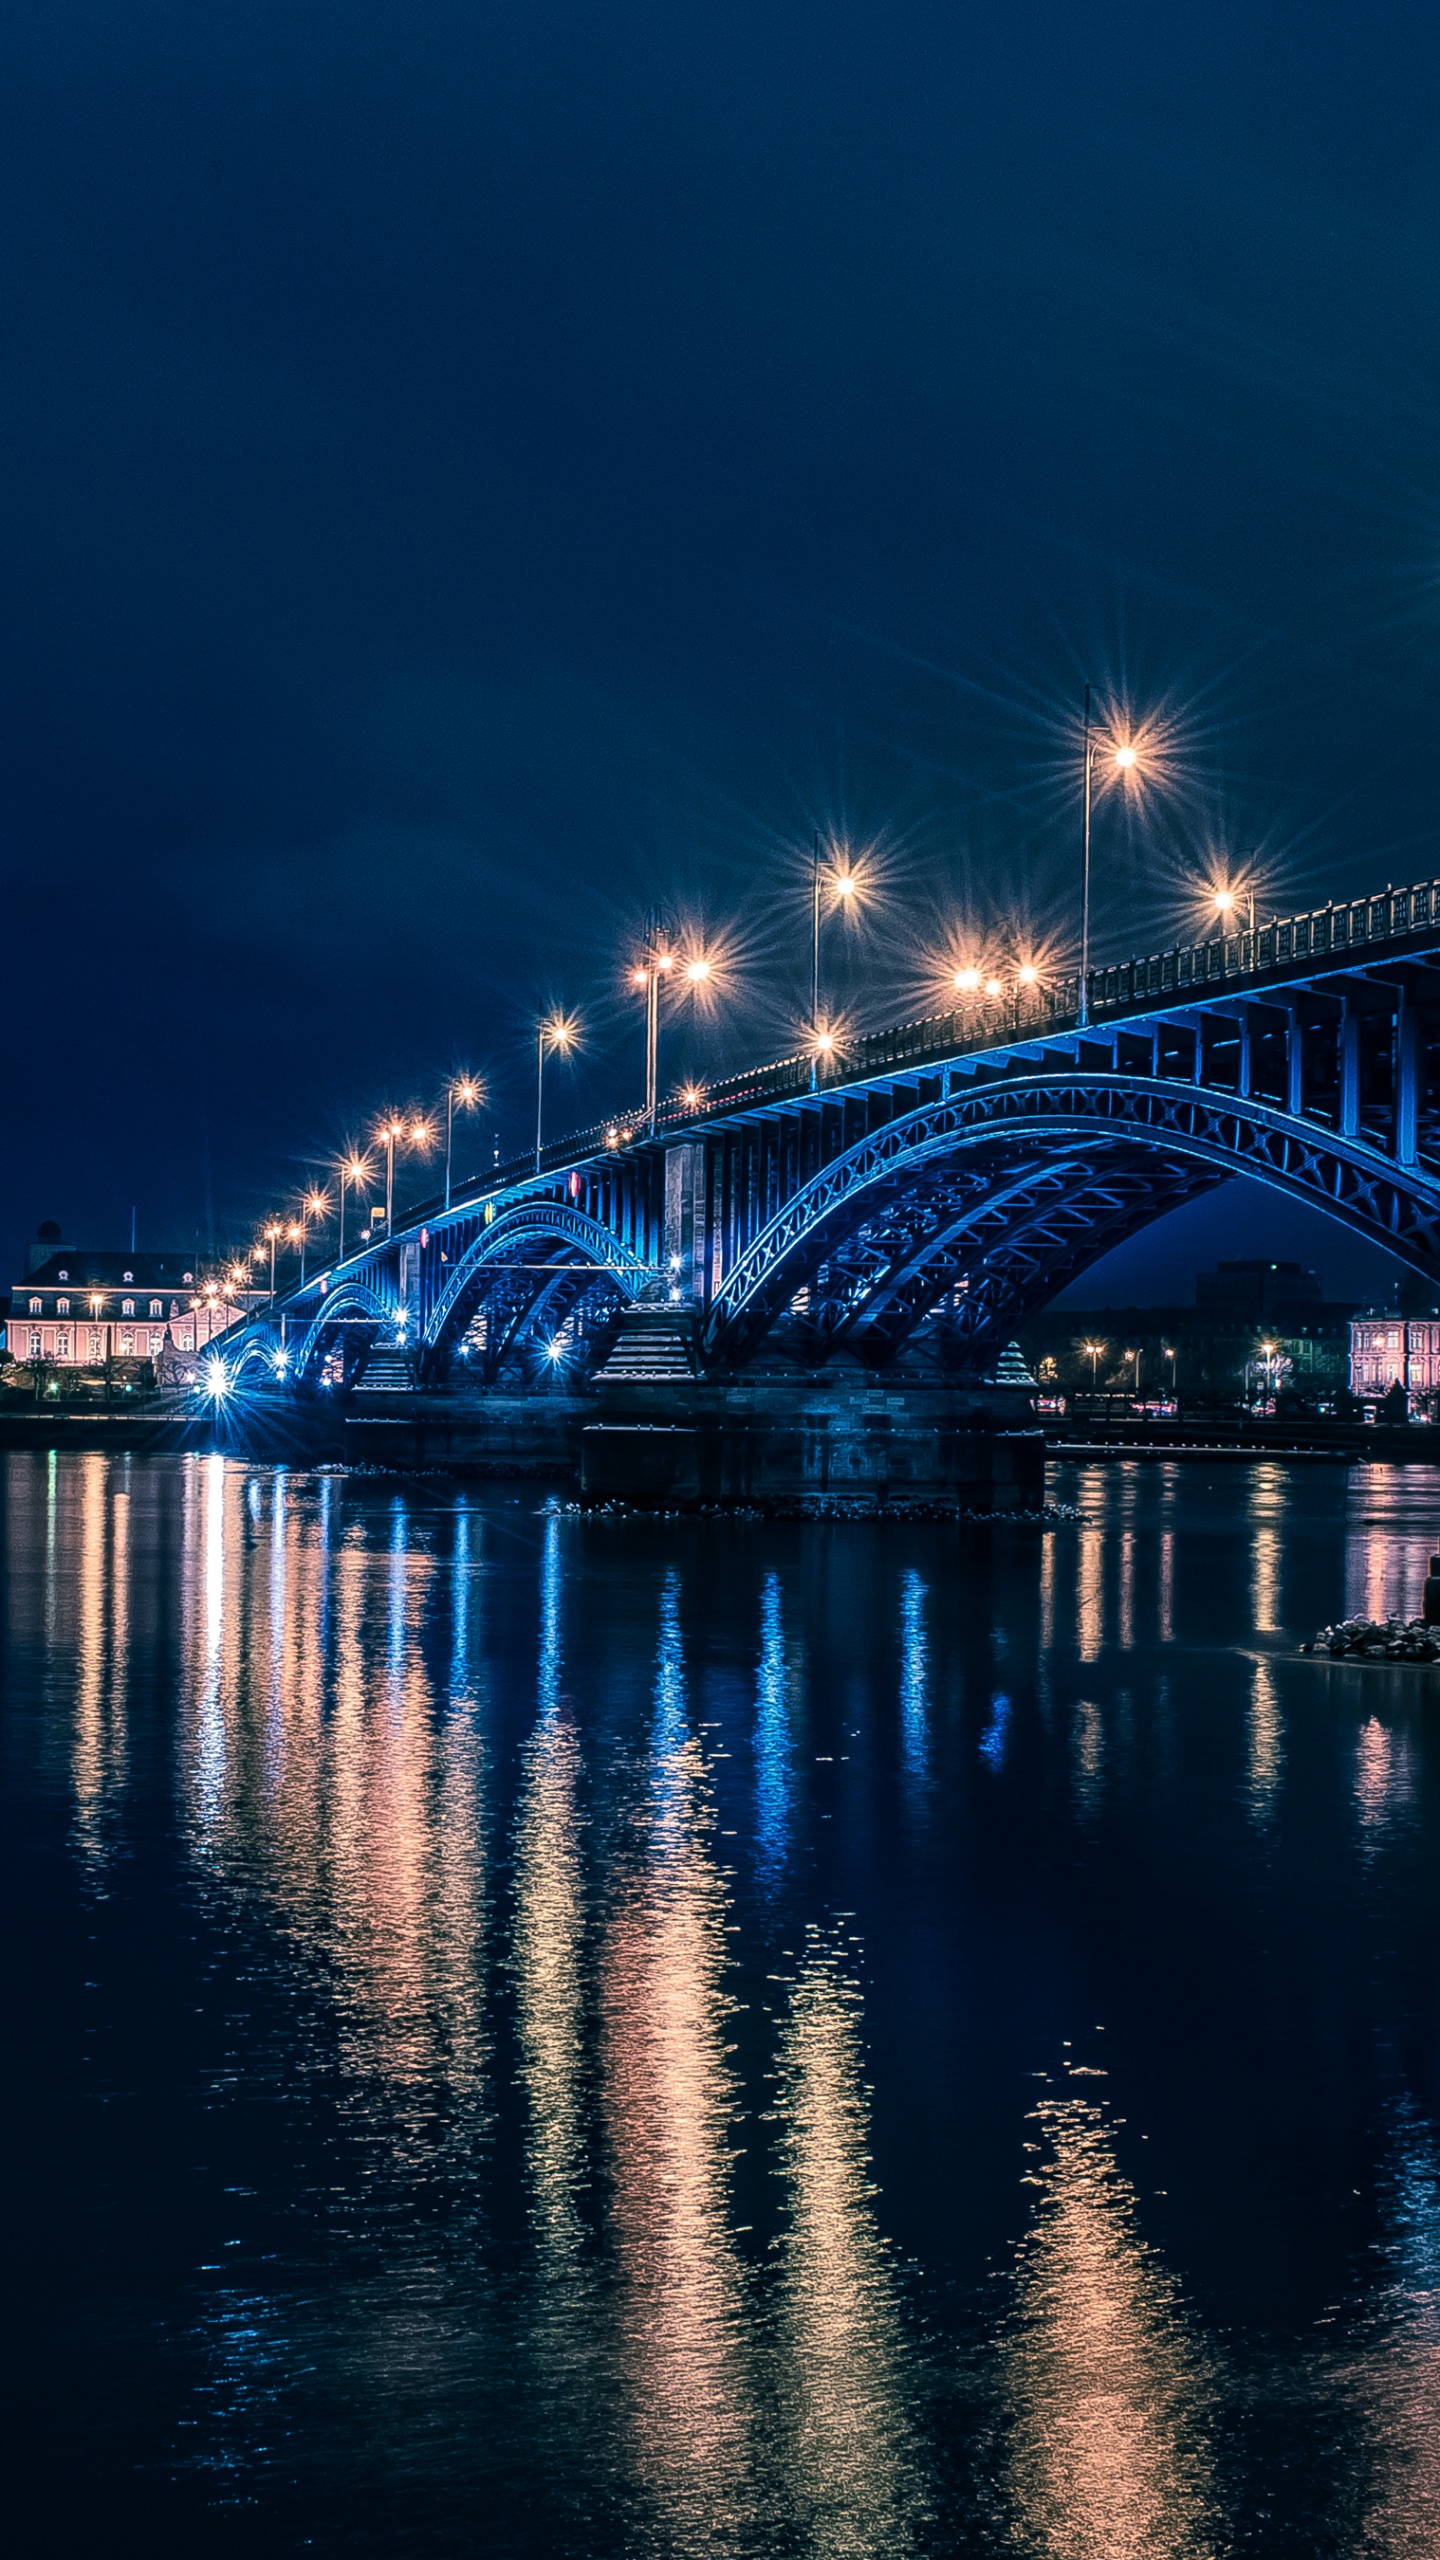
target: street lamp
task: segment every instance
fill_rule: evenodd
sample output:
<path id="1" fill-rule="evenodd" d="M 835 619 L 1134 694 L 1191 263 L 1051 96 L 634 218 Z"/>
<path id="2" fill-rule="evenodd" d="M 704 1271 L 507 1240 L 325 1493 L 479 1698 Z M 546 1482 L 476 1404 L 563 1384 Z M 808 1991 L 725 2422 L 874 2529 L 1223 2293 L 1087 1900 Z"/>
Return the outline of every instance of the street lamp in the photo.
<path id="1" fill-rule="evenodd" d="M 818 833 L 816 829 L 812 835 L 812 974 L 810 1020 L 813 1033 L 818 1035 L 820 1023 L 820 941 L 823 878 Z M 833 903 L 844 909 L 857 894 L 859 883 L 853 869 L 832 865 L 829 875 Z M 815 1061 L 812 1053 L 812 1090 L 815 1076 Z"/>
<path id="2" fill-rule="evenodd" d="M 457 1102 L 466 1110 L 475 1108 L 484 1100 L 485 1090 L 480 1080 L 467 1076 L 461 1076 L 448 1081 L 446 1091 L 446 1135 L 444 1203 L 447 1213 L 451 1204 L 451 1167 L 454 1106 Z"/>
<path id="3" fill-rule="evenodd" d="M 660 938 L 663 929 L 657 916 L 652 913 L 646 923 L 646 943 L 643 959 L 631 971 L 631 984 L 646 997 L 646 1113 L 649 1136 L 655 1137 L 658 1113 L 658 1046 L 661 980 L 674 980 L 678 969 L 682 984 L 692 990 L 708 982 L 712 975 L 711 959 L 700 953 L 683 962 Z"/>
<path id="4" fill-rule="evenodd" d="M 320 1215 L 328 1208 L 328 1195 L 317 1190 L 313 1190 L 303 1197 L 301 1205 L 300 1234 L 301 1255 L 300 1260 L 300 1282 L 303 1289 L 306 1273 L 306 1250 L 309 1220 Z"/>
<path id="5" fill-rule="evenodd" d="M 535 1169 L 537 1176 L 541 1169 L 543 1114 L 543 1070 L 547 1048 L 566 1054 L 578 1038 L 578 1027 L 573 1019 L 558 1013 L 542 1018 L 537 1027 L 537 1109 L 535 1155 Z"/>
<path id="6" fill-rule="evenodd" d="M 1097 1382 L 1098 1360 L 1108 1347 L 1103 1340 L 1087 1339 L 1081 1343 L 1082 1354 L 1090 1358 L 1092 1369 L 1092 1399 L 1097 1391 Z"/>
<path id="7" fill-rule="evenodd" d="M 276 1245 L 282 1233 L 282 1229 L 279 1223 L 272 1220 L 263 1231 L 269 1246 L 269 1304 L 273 1308 L 276 1291 Z"/>
<path id="8" fill-rule="evenodd" d="M 1080 985 L 1079 994 L 1079 1025 L 1084 1028 L 1089 1021 L 1088 986 L 1090 926 L 1091 850 L 1093 781 L 1096 745 L 1092 729 L 1091 685 L 1084 688 L 1083 849 Z M 1123 742 L 1110 750 L 1115 768 L 1123 777 L 1137 769 L 1138 752 L 1132 743 Z"/>
<path id="9" fill-rule="evenodd" d="M 339 1220 L 337 1262 L 343 1263 L 345 1256 L 345 1200 L 347 1188 L 368 1176 L 370 1169 L 369 1158 L 353 1152 L 349 1158 L 341 1160 L 336 1166 L 339 1198 Z"/>
<path id="10" fill-rule="evenodd" d="M 407 1140 L 415 1146 L 427 1145 L 432 1133 L 428 1122 L 418 1117 L 408 1126 L 402 1116 L 392 1114 L 382 1123 L 376 1137 L 386 1148 L 386 1198 L 385 1219 L 387 1242 L 393 1230 L 394 1160 L 396 1145 Z"/>

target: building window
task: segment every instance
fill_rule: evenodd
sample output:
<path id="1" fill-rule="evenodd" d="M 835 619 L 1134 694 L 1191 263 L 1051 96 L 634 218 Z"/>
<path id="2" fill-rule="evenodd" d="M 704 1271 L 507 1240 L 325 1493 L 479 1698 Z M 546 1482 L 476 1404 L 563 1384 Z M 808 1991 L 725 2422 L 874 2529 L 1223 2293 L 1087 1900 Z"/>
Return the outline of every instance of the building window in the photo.
<path id="1" fill-rule="evenodd" d="M 126 1358 L 133 1358 L 135 1354 L 135 1335 L 133 1326 L 122 1328 L 120 1342 L 121 1357 Z"/>
<path id="2" fill-rule="evenodd" d="M 99 1361 L 102 1357 L 102 1337 L 100 1328 L 92 1326 L 89 1331 L 89 1356 L 92 1361 Z"/>
<path id="3" fill-rule="evenodd" d="M 182 1275 L 183 1282 L 187 1284 L 193 1282 L 194 1275 L 192 1271 L 185 1271 Z"/>
<path id="4" fill-rule="evenodd" d="M 162 1353 L 164 1340 L 163 1331 L 152 1329 L 149 1336 L 149 1349 L 151 1358 L 158 1358 Z"/>
<path id="5" fill-rule="evenodd" d="M 67 1282 L 69 1278 L 68 1269 L 61 1269 L 58 1274 L 59 1279 L 63 1282 Z"/>
<path id="6" fill-rule="evenodd" d="M 179 1305 L 177 1300 L 172 1299 L 170 1306 L 170 1317 L 172 1321 L 178 1318 L 180 1313 Z"/>
<path id="7" fill-rule="evenodd" d="M 32 1316 L 41 1314 L 43 1310 L 43 1301 L 38 1297 L 31 1297 L 28 1311 Z"/>
<path id="8" fill-rule="evenodd" d="M 60 1316 L 68 1316 L 70 1312 L 70 1302 L 68 1297 L 61 1296 L 56 1299 L 56 1313 Z"/>
<path id="9" fill-rule="evenodd" d="M 125 1270 L 122 1274 L 122 1279 L 125 1283 L 129 1283 L 133 1281 L 133 1272 L 129 1270 Z"/>
<path id="10" fill-rule="evenodd" d="M 56 1357 L 60 1360 L 69 1361 L 71 1357 L 71 1332 L 69 1326 L 60 1326 L 56 1332 Z"/>
<path id="11" fill-rule="evenodd" d="M 32 1326 L 29 1330 L 29 1357 L 32 1361 L 40 1359 L 41 1354 L 41 1332 L 39 1328 Z"/>
<path id="12" fill-rule="evenodd" d="M 163 1306 L 161 1300 L 152 1298 L 149 1303 L 149 1314 L 152 1319 L 159 1318 L 163 1315 Z"/>
<path id="13" fill-rule="evenodd" d="M 133 1317 L 135 1313 L 135 1303 L 133 1299 L 127 1298 L 122 1301 L 122 1316 Z"/>

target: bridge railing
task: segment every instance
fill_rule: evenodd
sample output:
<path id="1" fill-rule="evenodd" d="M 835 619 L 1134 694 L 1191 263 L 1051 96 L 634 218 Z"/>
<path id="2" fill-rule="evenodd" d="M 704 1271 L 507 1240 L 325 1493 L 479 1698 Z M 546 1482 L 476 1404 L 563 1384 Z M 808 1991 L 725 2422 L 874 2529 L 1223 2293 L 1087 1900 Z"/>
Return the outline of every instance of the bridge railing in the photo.
<path id="1" fill-rule="evenodd" d="M 1420 935 L 1440 936 L 1440 878 L 1362 898 L 1338 901 L 1286 918 L 1088 972 L 1089 1018 L 1096 1023 L 1169 999 L 1201 996 L 1311 963 L 1330 963 Z M 1008 1042 L 1072 1032 L 1080 1025 L 1078 973 L 986 998 L 983 993 L 948 1011 L 856 1037 L 816 1079 L 821 1092 L 883 1073 L 996 1049 Z M 671 1101 L 657 1111 L 657 1136 L 672 1138 L 733 1113 L 791 1099 L 812 1087 L 811 1059 L 803 1052 L 708 1083 L 692 1105 Z M 641 1107 L 572 1131 L 541 1150 L 540 1174 L 567 1171 L 583 1158 L 621 1149 L 648 1137 L 648 1115 Z M 511 1160 L 453 1194 L 455 1210 L 477 1207 L 490 1193 L 522 1182 L 536 1171 L 533 1154 Z M 438 1197 L 406 1213 L 407 1226 L 442 1213 Z"/>

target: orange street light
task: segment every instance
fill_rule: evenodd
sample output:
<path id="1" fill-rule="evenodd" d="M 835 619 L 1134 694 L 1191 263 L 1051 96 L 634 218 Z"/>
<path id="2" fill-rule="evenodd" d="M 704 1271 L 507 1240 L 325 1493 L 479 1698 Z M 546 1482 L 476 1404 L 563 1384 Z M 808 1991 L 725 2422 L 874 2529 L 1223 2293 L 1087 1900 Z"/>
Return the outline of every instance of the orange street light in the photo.
<path id="1" fill-rule="evenodd" d="M 541 1169 L 543 1118 L 543 1070 L 547 1049 L 565 1054 L 578 1042 L 579 1026 L 574 1018 L 557 1012 L 541 1019 L 537 1027 L 537 1106 L 535 1160 L 535 1169 L 537 1176 Z"/>
<path id="2" fill-rule="evenodd" d="M 1096 743 L 1092 728 L 1092 688 L 1087 684 L 1084 690 L 1083 844 L 1080 986 L 1078 1015 L 1081 1028 L 1089 1024 L 1088 994 L 1090 923 L 1092 802 Z M 1114 767 L 1123 778 L 1138 770 L 1138 749 L 1128 739 L 1109 747 Z"/>

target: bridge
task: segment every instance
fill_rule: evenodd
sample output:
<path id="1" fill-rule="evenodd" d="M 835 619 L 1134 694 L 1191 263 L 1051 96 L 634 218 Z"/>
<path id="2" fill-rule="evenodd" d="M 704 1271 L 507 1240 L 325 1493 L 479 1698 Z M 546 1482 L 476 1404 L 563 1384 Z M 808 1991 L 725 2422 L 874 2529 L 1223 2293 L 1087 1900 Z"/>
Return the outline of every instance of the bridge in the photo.
<path id="1" fill-rule="evenodd" d="M 664 1304 L 684 1321 L 699 1371 L 718 1380 L 775 1365 L 890 1372 L 900 1364 L 983 1377 L 1026 1314 L 1153 1220 L 1238 1174 L 1325 1211 L 1440 1285 L 1440 881 L 1425 881 L 1090 972 L 1083 1007 L 1077 978 L 1021 988 L 856 1040 L 836 1058 L 788 1057 L 659 1109 L 653 1136 L 643 1113 L 623 1113 L 504 1167 L 323 1269 L 224 1340 L 228 1377 L 277 1373 L 300 1388 L 346 1392 L 366 1380 L 398 1386 L 522 1385 L 559 1372 L 577 1382 L 606 1359 L 626 1308 Z"/>

